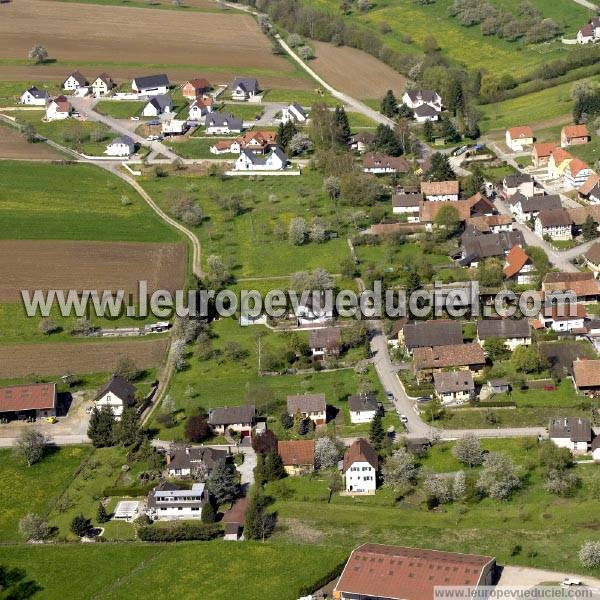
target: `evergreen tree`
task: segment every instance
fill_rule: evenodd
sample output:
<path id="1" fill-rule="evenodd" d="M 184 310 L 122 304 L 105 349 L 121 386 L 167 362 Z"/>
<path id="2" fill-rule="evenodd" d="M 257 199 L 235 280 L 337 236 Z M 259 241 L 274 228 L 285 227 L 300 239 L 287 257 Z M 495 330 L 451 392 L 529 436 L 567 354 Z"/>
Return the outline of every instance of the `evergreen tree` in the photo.
<path id="1" fill-rule="evenodd" d="M 597 226 L 592 216 L 588 215 L 585 220 L 582 226 L 582 234 L 585 241 L 589 241 L 598 237 L 598 231 Z"/>
<path id="2" fill-rule="evenodd" d="M 336 106 L 334 113 L 334 121 L 336 134 L 336 140 L 339 145 L 347 146 L 350 140 L 351 135 L 351 131 L 347 115 L 343 106 Z"/>
<path id="3" fill-rule="evenodd" d="M 277 144 L 283 148 L 286 149 L 291 140 L 296 133 L 298 133 L 298 129 L 293 121 L 289 121 L 279 125 L 276 135 L 276 140 Z"/>
<path id="4" fill-rule="evenodd" d="M 264 461 L 266 481 L 269 482 L 281 479 L 285 476 L 285 472 L 283 462 L 280 455 L 276 450 L 273 450 L 267 454 Z"/>
<path id="5" fill-rule="evenodd" d="M 108 514 L 104 505 L 101 501 L 98 506 L 97 515 L 97 521 L 100 523 L 105 523 L 109 521 L 110 519 L 110 515 Z"/>
<path id="6" fill-rule="evenodd" d="M 393 130 L 387 125 L 380 124 L 377 128 L 374 143 L 374 148 L 379 151 L 391 156 L 399 156 L 402 154 L 403 150 L 399 140 Z"/>
<path id="7" fill-rule="evenodd" d="M 381 103 L 380 112 L 387 117 L 392 118 L 397 114 L 398 110 L 398 103 L 396 98 L 392 90 L 388 90 L 383 98 Z"/>
<path id="8" fill-rule="evenodd" d="M 467 197 L 470 197 L 474 195 L 479 192 L 483 192 L 485 187 L 485 180 L 482 172 L 480 168 L 476 166 L 471 175 L 467 179 L 464 185 L 463 190 Z"/>
<path id="9" fill-rule="evenodd" d="M 256 456 L 257 462 L 253 472 L 254 474 L 254 481 L 259 485 L 264 485 L 267 480 L 265 465 L 265 455 L 258 452 Z"/>
<path id="10" fill-rule="evenodd" d="M 465 99 L 462 84 L 458 79 L 454 79 L 451 84 L 450 89 L 448 107 L 452 112 L 455 117 L 458 114 L 463 114 L 465 109 Z"/>
<path id="11" fill-rule="evenodd" d="M 411 294 L 415 291 L 421 289 L 421 279 L 417 269 L 414 265 L 411 265 L 407 274 L 406 279 L 406 284 L 405 284 L 407 295 Z"/>
<path id="12" fill-rule="evenodd" d="M 434 138 L 433 125 L 431 121 L 428 120 L 424 122 L 423 128 L 423 132 L 426 142 L 433 142 Z"/>
<path id="13" fill-rule="evenodd" d="M 269 503 L 269 499 L 264 494 L 260 486 L 254 485 L 250 493 L 245 519 L 244 532 L 245 539 L 259 540 L 263 540 L 271 534 L 275 524 L 275 515 L 267 513 L 266 509 Z"/>
<path id="14" fill-rule="evenodd" d="M 91 416 L 88 429 L 88 436 L 92 441 L 94 447 L 106 447 L 114 445 L 115 439 L 115 428 L 116 422 L 112 410 L 108 407 L 104 407 L 99 411 L 95 406 Z"/>
<path id="15" fill-rule="evenodd" d="M 448 142 L 455 142 L 460 141 L 461 137 L 453 123 L 448 117 L 444 117 L 441 122 L 441 134 L 444 139 Z"/>
<path id="16" fill-rule="evenodd" d="M 205 523 L 213 523 L 216 521 L 217 515 L 212 499 L 209 494 L 207 502 L 203 505 L 201 513 L 201 521 Z"/>
<path id="17" fill-rule="evenodd" d="M 381 449 L 385 438 L 385 432 L 382 423 L 382 414 L 378 411 L 373 418 L 371 422 L 370 427 L 369 439 L 374 448 L 377 450 Z"/>
<path id="18" fill-rule="evenodd" d="M 431 167 L 427 174 L 430 181 L 439 181 L 456 180 L 456 175 L 451 166 L 447 155 L 439 153 L 434 153 L 431 157 Z"/>
<path id="19" fill-rule="evenodd" d="M 140 432 L 137 411 L 134 406 L 124 408 L 121 418 L 116 427 L 116 435 L 118 442 L 125 446 L 130 446 L 140 442 Z"/>
<path id="20" fill-rule="evenodd" d="M 70 529 L 73 534 L 79 537 L 83 537 L 89 532 L 91 525 L 90 520 L 86 518 L 81 514 L 75 516 L 72 520 L 70 524 Z"/>
<path id="21" fill-rule="evenodd" d="M 301 419 L 298 423 L 298 434 L 303 436 L 307 434 L 309 431 L 309 427 L 308 422 L 307 424 L 308 419 Z"/>
<path id="22" fill-rule="evenodd" d="M 216 464 L 207 481 L 206 486 L 207 491 L 214 497 L 216 503 L 219 505 L 225 502 L 233 501 L 239 493 L 239 484 L 235 470 L 232 465 L 223 460 L 219 460 Z"/>

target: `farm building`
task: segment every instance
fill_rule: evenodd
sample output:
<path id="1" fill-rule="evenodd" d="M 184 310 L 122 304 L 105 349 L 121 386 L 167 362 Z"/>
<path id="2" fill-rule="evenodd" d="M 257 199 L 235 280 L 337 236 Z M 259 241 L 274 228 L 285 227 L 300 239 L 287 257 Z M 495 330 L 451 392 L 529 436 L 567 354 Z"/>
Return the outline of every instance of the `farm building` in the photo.
<path id="1" fill-rule="evenodd" d="M 600 391 L 600 360 L 584 360 L 577 360 L 573 362 L 573 374 L 575 385 L 577 391 L 589 395 L 596 396 Z"/>
<path id="2" fill-rule="evenodd" d="M 31 416 L 37 418 L 52 416 L 56 415 L 57 394 L 55 383 L 41 383 L 39 384 L 29 384 L 0 388 L 0 415 L 5 418 L 9 418 L 21 416 Z"/>

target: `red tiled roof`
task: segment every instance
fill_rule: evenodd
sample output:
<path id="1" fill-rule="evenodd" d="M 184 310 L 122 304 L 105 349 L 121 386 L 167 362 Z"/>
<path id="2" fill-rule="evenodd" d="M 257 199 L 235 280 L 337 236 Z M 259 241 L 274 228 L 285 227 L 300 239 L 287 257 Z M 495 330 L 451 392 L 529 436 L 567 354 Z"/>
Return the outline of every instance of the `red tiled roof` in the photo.
<path id="1" fill-rule="evenodd" d="M 480 345 L 476 343 L 429 347 L 415 348 L 413 352 L 414 365 L 416 369 L 423 369 L 453 367 L 477 365 L 485 364 L 485 357 L 484 352 Z"/>
<path id="2" fill-rule="evenodd" d="M 554 321 L 563 321 L 573 319 L 585 319 L 587 315 L 586 307 L 581 304 L 575 304 L 575 314 L 572 314 L 572 306 L 566 303 L 561 306 L 560 315 L 558 305 L 554 304 L 545 308 L 544 311 L 544 315 L 546 318 L 550 318 Z"/>
<path id="3" fill-rule="evenodd" d="M 431 195 L 435 196 L 440 195 L 458 195 L 459 191 L 459 181 L 436 181 L 428 182 L 426 181 L 421 183 L 421 191 L 425 196 Z"/>
<path id="4" fill-rule="evenodd" d="M 365 438 L 359 438 L 345 451 L 343 463 L 343 471 L 346 472 L 354 462 L 368 462 L 374 469 L 378 468 L 378 454 Z"/>
<path id="5" fill-rule="evenodd" d="M 588 137 L 589 135 L 587 125 L 583 124 L 578 125 L 570 125 L 563 127 L 561 135 L 569 139 L 577 138 L 582 137 Z"/>
<path id="6" fill-rule="evenodd" d="M 533 138 L 533 129 L 529 126 L 520 126 L 516 127 L 510 128 L 508 130 L 511 140 L 518 139 L 529 138 Z"/>
<path id="7" fill-rule="evenodd" d="M 542 142 L 534 145 L 533 147 L 532 154 L 535 154 L 538 158 L 545 157 L 549 157 L 557 146 L 557 144 L 553 142 Z"/>
<path id="8" fill-rule="evenodd" d="M 600 176 L 594 173 L 592 173 L 578 190 L 580 195 L 589 195 L 598 182 L 600 182 Z"/>
<path id="9" fill-rule="evenodd" d="M 572 175 L 577 175 L 580 171 L 585 170 L 590 168 L 585 162 L 578 158 L 574 158 L 569 164 L 568 168 Z"/>
<path id="10" fill-rule="evenodd" d="M 314 465 L 315 455 L 315 440 L 292 440 L 290 441 L 278 441 L 278 452 L 282 459 L 284 465 L 287 466 Z"/>
<path id="11" fill-rule="evenodd" d="M 530 259 L 521 246 L 513 246 L 506 256 L 506 265 L 503 270 L 504 274 L 507 278 L 510 278 L 517 274 L 527 263 Z"/>
<path id="12" fill-rule="evenodd" d="M 55 407 L 56 391 L 54 383 L 35 384 L 23 385 L 0 388 L 0 412 L 9 412 L 18 411 L 51 409 Z"/>
<path id="13" fill-rule="evenodd" d="M 344 592 L 362 597 L 373 597 L 397 600 L 424 600 L 433 598 L 435 586 L 478 586 L 485 567 L 493 565 L 495 558 L 488 556 L 479 556 L 413 548 L 375 544 L 364 544 L 353 551 L 333 592 Z"/>
<path id="14" fill-rule="evenodd" d="M 558 147 L 553 150 L 551 157 L 554 159 L 556 165 L 562 164 L 561 163 L 566 160 L 573 159 L 573 157 L 570 153 L 563 149 Z"/>
<path id="15" fill-rule="evenodd" d="M 591 387 L 600 386 L 600 360 L 579 359 L 573 362 L 573 371 L 574 377 L 577 387 Z"/>

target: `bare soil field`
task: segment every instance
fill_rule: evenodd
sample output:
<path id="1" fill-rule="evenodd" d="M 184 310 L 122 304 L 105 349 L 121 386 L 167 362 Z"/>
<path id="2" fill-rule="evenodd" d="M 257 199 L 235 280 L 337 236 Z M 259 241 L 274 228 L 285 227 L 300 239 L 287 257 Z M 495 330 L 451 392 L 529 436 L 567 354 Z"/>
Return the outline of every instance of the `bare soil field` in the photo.
<path id="1" fill-rule="evenodd" d="M 130 7 L 52 2 L 41 0 L 21 0 L 3 5 L 0 23 L 0 53 L 3 59 L 25 59 L 31 46 L 39 42 L 47 48 L 51 58 L 60 61 L 92 62 L 99 65 L 112 62 L 129 64 L 164 65 L 197 65 L 229 67 L 242 74 L 245 68 L 268 69 L 276 71 L 293 71 L 292 65 L 281 57 L 272 54 L 270 42 L 250 16 L 239 14 L 167 11 Z M 42 68 L 37 68 L 37 77 L 41 72 Z"/>
<path id="2" fill-rule="evenodd" d="M 39 376 L 62 375 L 69 373 L 80 374 L 110 372 L 114 367 L 118 358 L 125 356 L 131 358 L 139 369 L 145 369 L 158 366 L 164 358 L 168 344 L 168 338 L 156 339 L 145 340 L 109 341 L 101 341 L 74 343 L 36 344 L 5 346 L 0 347 L 0 379 L 10 379 L 24 377 L 34 374 Z"/>
<path id="3" fill-rule="evenodd" d="M 149 292 L 160 289 L 173 291 L 182 287 L 185 281 L 186 265 L 186 247 L 182 244 L 117 243 L 97 242 L 7 240 L 0 242 L 0 303 L 21 302 L 20 290 L 48 289 L 65 290 L 123 290 L 137 299 L 138 281 L 147 280 Z"/>
<path id="4" fill-rule="evenodd" d="M 310 61 L 309 66 L 335 88 L 359 99 L 372 99 L 382 97 L 388 89 L 392 89 L 399 99 L 406 83 L 406 78 L 381 61 L 366 53 L 350 47 L 337 47 L 324 42 L 310 41 L 315 49 L 316 58 Z"/>
<path id="5" fill-rule="evenodd" d="M 55 159 L 59 160 L 65 157 L 44 143 L 28 143 L 24 137 L 14 129 L 0 125 L 0 159 L 10 158 L 11 159 Z"/>

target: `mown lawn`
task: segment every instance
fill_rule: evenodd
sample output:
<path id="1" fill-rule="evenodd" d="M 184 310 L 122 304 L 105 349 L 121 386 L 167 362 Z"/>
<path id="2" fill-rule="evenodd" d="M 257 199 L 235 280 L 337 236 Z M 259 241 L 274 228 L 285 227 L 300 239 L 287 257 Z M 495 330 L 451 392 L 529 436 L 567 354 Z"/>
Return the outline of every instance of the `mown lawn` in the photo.
<path id="1" fill-rule="evenodd" d="M 179 240 L 178 235 L 155 215 L 134 190 L 113 176 L 94 166 L 78 164 L 73 165 L 37 164 L 33 168 L 30 162 L 0 161 L 0 217 L 2 224 L 0 231 L 0 239 L 47 239 L 158 242 L 171 242 Z M 121 203 L 125 195 L 131 204 L 125 206 Z"/>
<path id="2" fill-rule="evenodd" d="M 25 568 L 28 577 L 42 587 L 39 597 L 45 600 L 88 600 L 92 598 L 100 600 L 122 600 L 128 598 L 144 598 L 151 599 L 200 597 L 204 600 L 220 600 L 237 597 L 243 581 L 244 598 L 248 600 L 297 600 L 301 586 L 313 583 L 346 560 L 351 548 L 346 544 L 339 546 L 293 544 L 268 542 L 225 543 L 218 540 L 210 542 L 169 544 L 165 545 L 136 544 L 68 545 L 49 547 L 21 547 L 0 548 L 0 565 Z M 70 575 L 65 578 L 65 568 Z"/>
<path id="3" fill-rule="evenodd" d="M 26 90 L 33 86 L 34 86 L 42 90 L 47 89 L 50 95 L 58 95 L 61 91 L 57 83 L 49 84 L 40 80 L 35 81 L 19 81 L 15 82 L 11 81 L 4 81 L 0 82 L 0 107 L 17 106 L 20 99 L 21 94 Z"/>
<path id="4" fill-rule="evenodd" d="M 596 132 L 592 132 L 592 138 L 588 144 L 572 146 L 566 149 L 573 155 L 581 159 L 589 165 L 592 169 L 597 170 L 596 167 L 597 163 L 600 158 L 600 138 L 595 135 Z"/>
<path id="5" fill-rule="evenodd" d="M 210 151 L 210 147 L 217 143 L 218 139 L 214 139 L 200 138 L 192 135 L 184 138 L 177 138 L 170 140 L 164 142 L 175 152 L 184 158 L 191 158 L 195 159 L 208 158 L 221 158 L 227 160 L 235 161 L 239 155 L 231 154 L 214 155 Z"/>
<path id="6" fill-rule="evenodd" d="M 82 446 L 69 446 L 54 449 L 40 462 L 30 467 L 25 465 L 13 455 L 11 450 L 5 449 L 0 450 L 0 542 L 21 540 L 18 530 L 18 521 L 29 512 L 45 515 L 49 513 L 58 497 L 68 485 L 79 465 L 90 453 L 91 448 Z"/>
<path id="7" fill-rule="evenodd" d="M 95 106 L 94 108 L 98 113 L 120 119 L 127 119 L 134 116 L 139 116 L 146 103 L 142 101 L 106 100 L 100 100 Z"/>

